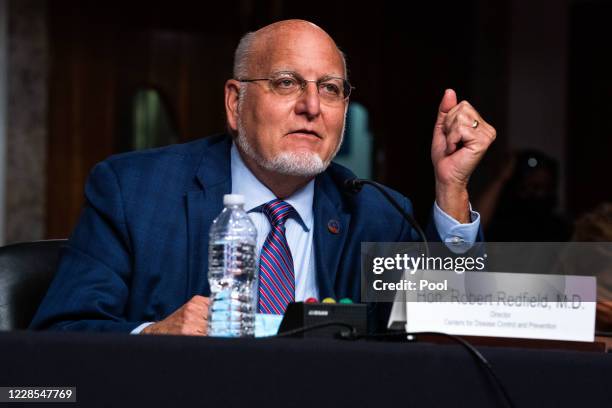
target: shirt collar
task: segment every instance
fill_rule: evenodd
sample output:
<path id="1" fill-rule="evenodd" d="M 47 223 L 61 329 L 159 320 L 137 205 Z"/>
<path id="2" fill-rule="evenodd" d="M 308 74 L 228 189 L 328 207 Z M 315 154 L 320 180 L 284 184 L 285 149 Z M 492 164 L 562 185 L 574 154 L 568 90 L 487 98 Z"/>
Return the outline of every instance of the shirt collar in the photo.
<path id="1" fill-rule="evenodd" d="M 232 142 L 231 153 L 231 172 L 232 194 L 242 194 L 245 198 L 244 208 L 246 212 L 260 211 L 260 207 L 264 204 L 277 198 L 272 191 L 259 181 L 246 165 L 242 159 L 235 144 Z M 313 214 L 314 178 L 302 188 L 283 200 L 294 208 L 298 215 L 297 220 L 307 232 L 311 229 L 313 224 Z"/>

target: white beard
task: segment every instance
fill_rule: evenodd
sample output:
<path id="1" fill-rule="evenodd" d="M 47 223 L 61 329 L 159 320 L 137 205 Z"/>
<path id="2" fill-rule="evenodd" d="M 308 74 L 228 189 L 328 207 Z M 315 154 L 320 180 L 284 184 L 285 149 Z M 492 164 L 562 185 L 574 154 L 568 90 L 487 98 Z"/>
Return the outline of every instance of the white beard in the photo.
<path id="1" fill-rule="evenodd" d="M 288 151 L 279 153 L 271 159 L 267 159 L 261 156 L 253 147 L 250 143 L 245 131 L 241 118 L 238 121 L 238 134 L 236 138 L 236 142 L 241 151 L 263 168 L 281 174 L 292 176 L 313 177 L 323 172 L 328 167 L 340 148 L 342 142 L 344 131 L 344 127 L 341 134 L 340 142 L 332 155 L 327 161 L 323 161 L 317 153 L 304 151 L 296 152 Z"/>

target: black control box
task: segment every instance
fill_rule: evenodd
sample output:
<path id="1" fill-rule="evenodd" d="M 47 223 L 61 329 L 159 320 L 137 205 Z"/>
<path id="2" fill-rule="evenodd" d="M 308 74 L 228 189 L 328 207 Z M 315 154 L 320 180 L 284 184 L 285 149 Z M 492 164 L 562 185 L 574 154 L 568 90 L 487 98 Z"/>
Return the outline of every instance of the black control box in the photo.
<path id="1" fill-rule="evenodd" d="M 288 305 L 279 329 L 278 334 L 280 334 L 310 326 L 328 323 L 343 323 L 353 327 L 358 335 L 366 334 L 367 328 L 367 313 L 365 304 L 323 303 L 313 303 L 295 302 Z M 289 336 L 297 337 L 334 338 L 339 332 L 346 331 L 350 331 L 349 327 L 338 325 L 332 325 L 298 333 Z"/>

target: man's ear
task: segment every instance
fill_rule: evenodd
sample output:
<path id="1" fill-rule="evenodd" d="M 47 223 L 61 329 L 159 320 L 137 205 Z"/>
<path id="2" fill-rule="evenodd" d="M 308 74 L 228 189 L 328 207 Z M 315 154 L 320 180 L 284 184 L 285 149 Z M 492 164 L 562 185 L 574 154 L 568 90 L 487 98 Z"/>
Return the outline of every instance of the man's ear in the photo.
<path id="1" fill-rule="evenodd" d="M 233 79 L 229 79 L 225 84 L 225 104 L 227 123 L 229 127 L 233 132 L 237 132 L 238 116 L 238 107 L 239 97 L 240 83 Z"/>

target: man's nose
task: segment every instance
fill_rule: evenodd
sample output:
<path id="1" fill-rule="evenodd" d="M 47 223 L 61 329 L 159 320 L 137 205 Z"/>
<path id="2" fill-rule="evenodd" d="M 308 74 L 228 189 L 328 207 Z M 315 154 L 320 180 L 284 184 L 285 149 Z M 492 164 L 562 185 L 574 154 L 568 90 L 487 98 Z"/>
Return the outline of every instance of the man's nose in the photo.
<path id="1" fill-rule="evenodd" d="M 320 112 L 320 97 L 318 91 L 317 84 L 313 82 L 307 82 L 306 86 L 296 102 L 296 114 L 303 114 L 307 116 L 311 120 L 319 116 Z"/>

